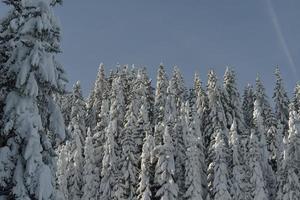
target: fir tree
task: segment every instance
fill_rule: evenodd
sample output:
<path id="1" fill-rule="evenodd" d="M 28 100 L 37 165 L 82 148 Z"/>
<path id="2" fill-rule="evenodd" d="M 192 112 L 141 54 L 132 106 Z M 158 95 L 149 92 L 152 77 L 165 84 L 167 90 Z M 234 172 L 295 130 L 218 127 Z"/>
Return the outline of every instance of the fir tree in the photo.
<path id="1" fill-rule="evenodd" d="M 122 82 L 120 77 L 116 77 L 113 81 L 112 86 L 112 90 L 111 103 L 109 115 L 109 123 L 106 132 L 106 136 L 104 150 L 104 154 L 102 164 L 101 178 L 100 191 L 100 199 L 106 200 L 117 198 L 121 198 L 122 193 L 120 185 L 121 175 L 118 169 L 120 167 L 121 147 L 122 130 L 123 126 L 124 114 L 124 96 L 123 91 Z"/>
<path id="2" fill-rule="evenodd" d="M 300 110 L 300 83 L 297 83 L 297 84 L 294 90 L 294 94 L 293 101 L 295 108 L 295 109 L 299 114 Z"/>
<path id="3" fill-rule="evenodd" d="M 104 148 L 104 155 L 102 163 L 101 179 L 100 190 L 100 199 L 103 200 L 109 200 L 114 199 L 115 195 L 114 193 L 114 189 L 116 182 L 117 162 L 117 158 L 115 150 L 117 144 L 115 142 L 115 138 L 114 140 L 115 135 L 117 120 L 118 119 L 114 119 L 114 120 L 110 122 L 107 131 L 106 136 L 106 140 Z"/>
<path id="4" fill-rule="evenodd" d="M 70 173 L 68 179 L 68 183 L 69 199 L 72 199 L 77 200 L 81 199 L 82 194 L 83 172 L 83 167 L 84 163 L 83 156 L 83 140 L 85 133 L 85 126 L 83 130 L 81 127 L 80 122 L 79 115 L 78 115 L 72 119 L 70 124 L 68 128 L 70 133 L 71 133 L 70 144 L 69 156 L 70 162 L 69 168 Z"/>
<path id="5" fill-rule="evenodd" d="M 196 95 L 195 110 L 197 113 L 199 120 L 198 119 L 199 123 L 200 129 L 202 133 L 205 131 L 206 126 L 209 122 L 208 117 L 209 113 L 208 100 L 207 95 L 205 91 L 202 86 L 202 83 L 199 77 L 200 76 L 195 75 L 194 86 Z"/>
<path id="6" fill-rule="evenodd" d="M 12 170 L 12 173 L 8 170 L 5 184 L 0 184 L 10 197 L 16 199 L 56 199 L 54 178 L 55 170 L 54 151 L 52 145 L 57 135 L 62 139 L 65 137 L 65 130 L 62 116 L 58 107 L 54 101 L 52 95 L 59 92 L 63 93 L 66 80 L 63 69 L 55 59 L 55 55 L 59 53 L 60 29 L 52 9 L 56 2 L 51 2 L 42 0 L 34 1 L 13 1 L 6 1 L 5 3 L 13 7 L 13 12 L 17 15 L 11 20 L 10 25 L 14 26 L 13 35 L 8 39 L 12 42 L 10 48 L 12 50 L 5 59 L 5 63 L 0 67 L 7 72 L 7 78 L 10 82 L 9 92 L 5 100 L 4 116 L 3 118 L 5 125 L 0 137 L 6 138 L 3 142 L 6 149 L 2 149 L 1 153 L 5 153 L 0 158 L 9 155 L 9 159 L 4 163 L 14 162 L 6 168 Z"/>
<path id="7" fill-rule="evenodd" d="M 156 145 L 162 144 L 162 136 L 164 131 L 163 128 L 162 124 L 165 117 L 164 118 L 165 110 L 164 112 L 165 107 L 167 92 L 168 82 L 165 70 L 163 65 L 161 64 L 160 63 L 159 69 L 157 73 L 157 80 L 155 97 L 154 108 L 154 121 L 155 127 L 154 136 Z"/>
<path id="8" fill-rule="evenodd" d="M 262 119 L 264 124 L 267 129 L 274 125 L 274 114 L 272 113 L 272 109 L 269 102 L 268 98 L 266 94 L 264 86 L 259 77 L 257 77 L 256 82 L 256 90 L 255 94 L 256 100 L 260 102 L 261 106 L 261 111 Z"/>
<path id="9" fill-rule="evenodd" d="M 229 175 L 228 162 L 227 160 L 229 156 L 228 148 L 225 142 L 224 138 L 224 134 L 220 128 L 215 135 L 216 135 L 214 147 L 214 159 L 212 163 L 210 163 L 209 169 L 210 167 L 213 171 L 213 176 L 214 174 L 211 184 L 211 196 L 216 200 L 231 200 L 232 198 L 230 194 L 230 182 Z"/>
<path id="10" fill-rule="evenodd" d="M 250 181 L 251 189 L 251 199 L 258 200 L 268 200 L 269 198 L 266 182 L 265 182 L 263 174 L 263 168 L 262 168 L 260 159 L 261 157 L 260 152 L 261 150 L 258 139 L 255 133 L 255 131 L 252 131 L 250 138 L 250 143 L 248 159 L 249 170 L 251 171 Z"/>
<path id="11" fill-rule="evenodd" d="M 107 128 L 109 124 L 109 100 L 107 99 L 103 99 L 101 108 L 101 112 L 99 118 L 100 120 L 95 128 L 93 138 L 93 148 L 96 156 L 94 157 L 95 161 L 95 167 L 99 169 L 99 171 L 95 170 L 95 176 L 99 177 L 99 179 L 97 178 L 95 179 L 99 181 L 98 184 L 98 188 L 100 187 L 101 177 L 101 172 L 103 159 L 105 150 L 106 138 L 106 134 Z M 100 196 L 99 191 L 97 191 L 97 196 Z"/>
<path id="12" fill-rule="evenodd" d="M 202 200 L 204 195 L 203 188 L 203 182 L 206 183 L 203 179 L 203 173 L 202 175 L 203 169 L 203 164 L 204 156 L 201 148 L 202 140 L 201 133 L 196 131 L 200 131 L 199 126 L 197 126 L 197 120 L 190 120 L 190 107 L 187 103 L 184 108 L 184 121 L 183 126 L 184 132 L 183 132 L 185 139 L 186 158 L 185 165 L 185 189 L 184 199 L 193 200 Z"/>
<path id="13" fill-rule="evenodd" d="M 252 85 L 248 84 L 245 89 L 244 91 L 243 98 L 242 108 L 244 116 L 244 119 L 246 124 L 250 129 L 254 127 L 253 118 L 254 106 L 255 96 L 254 92 L 253 87 Z"/>
<path id="14" fill-rule="evenodd" d="M 99 67 L 98 73 L 96 79 L 93 90 L 92 91 L 89 99 L 88 106 L 87 125 L 91 127 L 95 127 L 96 125 L 100 120 L 99 116 L 100 116 L 103 98 L 105 98 L 107 92 L 107 82 L 105 76 L 104 65 L 102 62 Z"/>
<path id="15" fill-rule="evenodd" d="M 97 191 L 99 187 L 99 180 L 100 178 L 99 173 L 99 169 L 96 165 L 96 161 L 95 156 L 96 156 L 93 142 L 93 137 L 89 127 L 87 132 L 87 136 L 85 141 L 84 150 L 84 158 L 85 158 L 83 174 L 83 194 L 82 199 L 88 200 L 92 200 L 97 198 Z"/>
<path id="16" fill-rule="evenodd" d="M 272 196 L 270 197 L 271 199 L 273 194 L 274 196 L 274 192 L 275 186 L 276 184 L 273 170 L 270 164 L 269 163 L 270 153 L 268 149 L 268 146 L 266 138 L 266 130 L 264 123 L 263 112 L 262 105 L 259 99 L 257 99 L 254 104 L 254 115 L 253 113 L 255 127 L 257 132 L 259 143 L 260 151 L 260 157 L 259 157 L 262 170 L 263 170 L 263 176 L 266 182 L 267 190 L 267 194 Z"/>
<path id="17" fill-rule="evenodd" d="M 224 93 L 223 91 L 224 100 L 222 97 L 224 104 L 223 102 L 225 113 L 225 114 L 227 121 L 227 127 L 229 130 L 233 122 L 234 117 L 235 118 L 237 127 L 238 134 L 240 135 L 244 135 L 246 131 L 245 128 L 245 123 L 242 108 L 242 104 L 240 101 L 240 96 L 239 92 L 237 88 L 236 77 L 235 73 L 232 69 L 228 68 L 227 67 L 224 77 Z"/>
<path id="18" fill-rule="evenodd" d="M 283 160 L 282 165 L 278 174 L 280 178 L 278 190 L 276 199 L 291 200 L 295 200 L 300 198 L 300 185 L 298 173 L 299 167 L 299 158 L 300 152 L 298 147 L 300 140 L 300 125 L 299 127 L 300 121 L 299 117 L 295 109 L 294 104 L 290 104 L 289 115 L 289 134 L 287 140 L 287 145 L 285 151 Z"/>
<path id="19" fill-rule="evenodd" d="M 138 192 L 138 199 L 143 200 L 151 200 L 153 195 L 151 190 L 153 178 L 152 163 L 152 152 L 155 146 L 155 144 L 154 139 L 152 135 L 147 135 L 145 138 L 144 144 L 143 145 L 143 149 L 141 157 L 141 171 L 139 177 L 139 184 L 137 192 Z"/>
<path id="20" fill-rule="evenodd" d="M 227 150 L 226 154 L 228 154 L 228 136 L 226 117 L 225 116 L 223 107 L 220 99 L 221 95 L 220 89 L 217 84 L 217 78 L 214 72 L 212 70 L 208 76 L 208 84 L 207 89 L 209 104 L 209 108 L 210 112 L 208 117 L 210 122 L 206 127 L 205 131 L 206 135 L 204 136 L 206 140 L 206 146 L 208 150 L 207 156 L 208 172 L 207 170 L 208 178 L 208 187 L 211 197 L 213 198 L 215 193 L 215 189 L 214 180 L 218 177 L 215 177 L 215 171 L 220 166 L 216 166 L 216 162 L 217 156 L 215 150 L 216 143 L 217 133 L 221 132 L 222 136 L 222 143 L 224 142 L 226 146 Z M 229 158 L 227 156 L 226 165 L 229 166 L 230 162 Z M 225 172 L 229 174 L 229 171 Z"/>
<path id="21" fill-rule="evenodd" d="M 288 121 L 289 113 L 288 109 L 289 101 L 286 91 L 285 92 L 283 81 L 280 73 L 279 68 L 276 68 L 275 74 L 276 78 L 276 85 L 275 85 L 273 98 L 275 102 L 275 113 L 276 117 L 284 127 L 285 131 L 287 129 L 288 125 Z"/>
<path id="22" fill-rule="evenodd" d="M 165 131 L 163 137 L 163 144 L 156 147 L 155 150 L 155 154 L 157 155 L 158 159 L 156 166 L 155 173 L 155 181 L 159 186 L 159 188 L 155 195 L 156 198 L 163 200 L 176 200 L 178 196 L 178 187 L 174 180 L 175 172 L 174 153 L 173 153 L 175 149 L 172 143 L 172 138 L 169 133 L 171 129 L 169 125 L 166 125 Z"/>
<path id="23" fill-rule="evenodd" d="M 124 132 L 122 138 L 122 156 L 120 160 L 121 164 L 121 169 L 120 173 L 122 174 L 120 188 L 120 192 L 123 194 L 120 194 L 121 199 L 137 199 L 136 190 L 137 190 L 138 178 L 137 174 L 138 172 L 138 156 L 136 153 L 137 144 L 136 143 L 135 137 L 137 134 L 137 114 L 134 110 L 136 104 L 136 100 L 132 99 L 126 114 L 125 119 Z"/>
<path id="24" fill-rule="evenodd" d="M 247 199 L 246 191 L 247 189 L 245 173 L 245 166 L 243 162 L 240 142 L 241 138 L 239 134 L 238 135 L 237 124 L 235 119 L 234 117 L 233 122 L 229 134 L 230 138 L 229 139 L 229 146 L 231 150 L 232 156 L 232 168 L 231 181 L 232 185 L 231 186 L 231 190 L 232 198 L 235 200 Z"/>
<path id="25" fill-rule="evenodd" d="M 175 67 L 172 79 L 170 81 L 169 85 L 167 89 L 167 98 L 165 111 L 166 111 L 165 117 L 167 122 L 172 124 L 173 129 L 172 130 L 173 135 L 171 135 L 175 149 L 175 156 L 174 154 L 175 162 L 175 173 L 178 175 L 175 177 L 175 181 L 179 188 L 178 198 L 181 198 L 184 193 L 184 189 L 185 159 L 186 159 L 184 143 L 183 122 L 180 116 L 183 116 L 184 114 L 185 91 L 183 81 L 180 73 L 177 67 Z"/>

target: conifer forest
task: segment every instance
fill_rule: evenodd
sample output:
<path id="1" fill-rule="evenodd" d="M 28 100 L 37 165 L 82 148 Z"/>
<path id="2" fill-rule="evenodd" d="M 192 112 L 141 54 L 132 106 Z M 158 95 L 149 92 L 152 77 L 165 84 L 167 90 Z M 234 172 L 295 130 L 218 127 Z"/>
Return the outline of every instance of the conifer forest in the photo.
<path id="1" fill-rule="evenodd" d="M 179 68 L 175 66 L 171 74 L 167 74 L 163 64 L 158 65 L 156 81 L 150 80 L 146 68 L 117 65 L 112 71 L 106 71 L 104 64 L 100 64 L 97 76 L 88 97 L 84 97 L 79 80 L 74 84 L 72 89 L 67 89 L 68 78 L 64 69 L 57 58 L 60 53 L 61 28 L 53 10 L 61 4 L 61 0 L 4 0 L 1 6 L 8 6 L 12 8 L 0 22 L 0 200 L 300 200 L 300 84 L 296 85 L 292 96 L 288 95 L 279 68 L 274 68 L 274 88 L 272 97 L 268 97 L 262 79 L 258 76 L 253 78 L 255 85 L 247 85 L 241 92 L 234 69 L 228 66 L 223 77 L 218 77 L 213 69 L 208 72 L 206 84 L 202 82 L 199 75 L 195 73 L 193 86 L 186 85 Z"/>

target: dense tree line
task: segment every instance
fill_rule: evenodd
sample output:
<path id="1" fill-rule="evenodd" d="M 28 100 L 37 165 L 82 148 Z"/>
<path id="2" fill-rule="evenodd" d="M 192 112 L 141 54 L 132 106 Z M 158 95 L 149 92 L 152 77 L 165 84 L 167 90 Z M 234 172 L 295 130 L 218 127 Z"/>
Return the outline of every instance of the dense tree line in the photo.
<path id="1" fill-rule="evenodd" d="M 118 66 L 107 75 L 104 70 L 104 65 L 101 63 L 94 87 L 84 105 L 82 94 L 78 91 L 79 83 L 75 84 L 72 92 L 62 97 L 62 110 L 72 110 L 71 116 L 66 116 L 66 122 L 70 120 L 69 128 L 76 116 L 72 116 L 73 110 L 82 110 L 81 119 L 86 119 L 78 123 L 78 127 L 85 127 L 85 130 L 79 131 L 68 128 L 69 140 L 59 148 L 59 163 L 63 163 L 62 171 L 66 172 L 70 171 L 74 174 L 58 173 L 57 177 L 61 184 L 63 199 L 119 199 L 164 200 L 179 199 L 188 200 L 227 199 L 242 200 L 299 199 L 299 162 L 300 148 L 296 145 L 299 139 L 300 123 L 298 104 L 299 104 L 299 86 L 296 87 L 294 97 L 289 99 L 278 67 L 275 71 L 274 102 L 274 109 L 267 95 L 261 79 L 257 77 L 255 86 L 248 85 L 241 96 L 239 92 L 236 75 L 233 69 L 227 67 L 222 84 L 213 70 L 208 73 L 208 81 L 205 89 L 198 75 L 195 75 L 193 88 L 187 88 L 178 67 L 174 67 L 173 72 L 169 79 L 162 63 L 158 69 L 155 88 L 153 88 L 145 69 L 126 66 Z M 79 154 L 81 161 L 72 157 Z M 76 138 L 85 138 L 85 142 Z M 73 149 L 67 146 L 73 144 Z M 80 167 L 77 172 L 74 167 Z M 74 176 L 78 182 L 74 181 Z"/>
<path id="2" fill-rule="evenodd" d="M 222 84 L 213 70 L 208 73 L 208 81 L 205 87 L 196 73 L 192 89 L 187 87 L 178 67 L 174 67 L 173 73 L 168 76 L 162 63 L 158 69 L 155 88 L 145 69 L 119 65 L 109 73 L 105 73 L 104 64 L 100 65 L 94 86 L 86 100 L 83 96 L 79 80 L 73 87 L 72 91 L 68 92 L 64 89 L 67 82 L 64 69 L 55 57 L 60 51 L 60 26 L 53 13 L 53 8 L 62 2 L 58 0 L 3 0 L 12 9 L 0 22 L 0 199 L 37 200 L 173 200 L 300 200 L 300 85 L 296 86 L 293 98 L 288 97 L 279 69 L 275 69 L 274 107 L 266 93 L 261 77 L 256 78 L 255 86 L 247 85 L 242 96 L 239 91 L 236 75 L 233 69 L 227 67 Z"/>

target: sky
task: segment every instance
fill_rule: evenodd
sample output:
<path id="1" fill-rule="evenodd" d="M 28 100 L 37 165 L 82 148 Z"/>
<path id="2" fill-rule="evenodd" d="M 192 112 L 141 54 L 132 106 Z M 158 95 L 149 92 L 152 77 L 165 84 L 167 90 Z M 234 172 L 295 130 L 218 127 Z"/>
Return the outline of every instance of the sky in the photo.
<path id="1" fill-rule="evenodd" d="M 153 0 L 149 1 L 143 0 L 90 0 L 86 1 L 78 0 L 65 0 L 62 7 L 56 8 L 55 12 L 62 24 L 62 54 L 58 57 L 68 73 L 70 85 L 80 79 L 85 95 L 89 92 L 95 80 L 99 64 L 104 62 L 107 72 L 119 63 L 146 67 L 154 83 L 158 66 L 162 62 L 170 75 L 174 64 L 180 67 L 188 87 L 192 85 L 193 76 L 195 72 L 199 73 L 205 83 L 207 74 L 210 69 L 214 69 L 217 73 L 221 82 L 226 66 L 230 66 L 236 70 L 239 85 L 242 90 L 248 83 L 255 84 L 255 78 L 259 74 L 267 89 L 270 97 L 274 86 L 274 68 L 279 65 L 287 90 L 291 93 L 296 83 L 300 78 L 300 0 L 253 0 L 249 1 L 231 0 L 218 1 L 214 0 Z M 7 9 L 4 4 L 0 4 L 0 16 L 5 15 Z"/>

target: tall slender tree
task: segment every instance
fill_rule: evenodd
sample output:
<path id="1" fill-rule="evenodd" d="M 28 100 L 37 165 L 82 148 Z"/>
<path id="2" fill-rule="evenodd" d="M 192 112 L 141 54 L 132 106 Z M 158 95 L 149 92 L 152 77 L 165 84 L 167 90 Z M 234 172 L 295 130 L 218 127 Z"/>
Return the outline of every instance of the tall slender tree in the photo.
<path id="1" fill-rule="evenodd" d="M 188 103 L 186 103 L 183 109 L 184 109 L 183 118 L 184 118 L 183 123 L 183 130 L 184 128 L 183 134 L 185 138 L 186 159 L 185 162 L 185 191 L 184 198 L 190 200 L 202 200 L 204 195 L 203 186 L 203 182 L 206 183 L 203 179 L 203 168 L 204 155 L 201 148 L 202 146 L 202 135 L 196 132 L 200 130 L 196 120 L 192 118 L 190 120 L 190 107 Z"/>
<path id="2" fill-rule="evenodd" d="M 245 123 L 242 108 L 242 104 L 240 99 L 240 95 L 237 87 L 235 71 L 229 68 L 227 68 L 224 77 L 224 89 L 223 94 L 224 98 L 223 99 L 223 103 L 225 111 L 225 115 L 227 120 L 227 128 L 230 129 L 234 119 L 236 120 L 237 130 L 239 135 L 243 135 L 246 134 Z"/>
<path id="3" fill-rule="evenodd" d="M 214 174 L 211 184 L 211 197 L 216 200 L 231 200 L 232 198 L 230 194 L 230 185 L 231 185 L 229 177 L 228 160 L 227 162 L 229 155 L 229 150 L 224 139 L 224 133 L 222 133 L 222 129 L 218 129 L 216 135 L 214 146 L 214 158 L 212 163 L 210 163 L 210 167 L 211 167 L 213 171 L 213 176 Z"/>
<path id="4" fill-rule="evenodd" d="M 292 103 L 289 110 L 289 134 L 287 138 L 287 143 L 282 164 L 281 169 L 278 174 L 280 177 L 279 185 L 277 195 L 277 199 L 292 200 L 300 198 L 300 183 L 298 174 L 300 166 L 300 151 L 299 147 L 300 139 L 300 125 L 299 127 L 300 121 L 299 116 L 295 110 L 294 104 Z"/>
<path id="5" fill-rule="evenodd" d="M 85 138 L 84 152 L 84 156 L 85 162 L 84 161 L 83 180 L 83 185 L 82 192 L 83 194 L 82 199 L 89 200 L 97 199 L 98 192 L 97 191 L 99 188 L 99 180 L 100 178 L 99 173 L 99 169 L 96 164 L 97 164 L 96 161 L 95 157 L 96 157 L 93 141 L 93 137 L 90 128 L 88 128 L 86 140 Z"/>
<path id="6" fill-rule="evenodd" d="M 276 183 L 276 178 L 275 180 L 274 172 L 269 162 L 270 153 L 268 149 L 268 146 L 266 138 L 266 130 L 264 123 L 262 104 L 261 105 L 260 99 L 257 99 L 254 104 L 254 114 L 253 114 L 256 131 L 258 136 L 260 151 L 260 157 L 259 157 L 261 165 L 263 172 L 263 176 L 266 182 L 267 190 L 267 194 L 269 197 L 269 194 L 271 199 L 273 194 L 274 195 L 275 191 L 274 191 Z"/>
<path id="7" fill-rule="evenodd" d="M 261 149 L 258 139 L 254 130 L 253 130 L 250 137 L 250 144 L 248 158 L 249 170 L 251 171 L 250 182 L 251 199 L 258 200 L 268 200 L 269 196 L 267 188 L 267 184 L 265 181 L 263 174 L 263 170 L 260 159 L 261 157 L 260 153 Z"/>
<path id="8" fill-rule="evenodd" d="M 294 90 L 293 102 L 295 107 L 295 109 L 299 114 L 300 112 L 300 83 L 297 83 Z"/>
<path id="9" fill-rule="evenodd" d="M 256 89 L 255 93 L 256 101 L 257 99 L 260 103 L 261 107 L 261 113 L 263 121 L 264 124 L 267 129 L 274 125 L 274 115 L 271 108 L 268 97 L 266 94 L 265 89 L 261 80 L 259 76 L 258 76 L 256 80 Z"/>
<path id="10" fill-rule="evenodd" d="M 255 99 L 255 95 L 252 84 L 251 86 L 249 83 L 244 90 L 243 99 L 242 108 L 244 116 L 245 124 L 246 122 L 247 127 L 251 129 L 252 128 L 254 127 L 253 119 L 254 103 Z"/>
<path id="11" fill-rule="evenodd" d="M 141 157 L 141 171 L 139 175 L 139 183 L 137 191 L 138 195 L 138 199 L 143 200 L 151 200 L 153 196 L 152 191 L 152 186 L 154 177 L 153 176 L 154 171 L 152 165 L 152 152 L 155 146 L 155 144 L 154 139 L 152 135 L 147 135 L 144 140 L 143 149 Z"/>
<path id="12" fill-rule="evenodd" d="M 55 141 L 51 140 L 58 135 L 62 140 L 65 135 L 65 130 L 62 116 L 58 107 L 52 98 L 52 94 L 64 91 L 65 78 L 63 69 L 55 59 L 55 55 L 59 52 L 60 30 L 52 8 L 57 2 L 52 0 L 52 2 L 43 0 L 31 1 L 25 0 L 21 2 L 8 0 L 4 2 L 13 7 L 13 12 L 17 13 L 16 17 L 9 24 L 14 26 L 13 34 L 9 41 L 12 45 L 12 50 L 3 66 L 7 72 L 7 80 L 11 81 L 8 95 L 5 100 L 4 116 L 3 118 L 5 125 L 0 138 L 6 138 L 2 142 L 9 150 L 9 159 L 14 164 L 7 168 L 13 170 L 6 179 L 7 183 L 3 188 L 11 199 L 56 199 L 54 178 L 55 170 L 54 151 L 52 145 Z M 8 151 L 2 151 L 7 155 Z"/>
<path id="13" fill-rule="evenodd" d="M 164 119 L 166 98 L 167 96 L 167 92 L 168 82 L 166 73 L 163 64 L 160 64 L 157 74 L 157 80 L 155 97 L 154 108 L 154 119 L 155 129 L 154 134 L 155 142 L 157 145 L 162 144 L 162 137 L 164 130 L 162 129 L 164 129 L 162 125 Z"/>
<path id="14" fill-rule="evenodd" d="M 163 200 L 163 199 L 170 200 L 176 200 L 178 196 L 178 187 L 174 180 L 175 176 L 175 172 L 174 153 L 174 148 L 171 135 L 170 134 L 171 129 L 169 125 L 165 125 L 165 131 L 163 137 L 163 144 L 156 147 L 155 149 L 155 153 L 158 157 L 158 161 L 156 165 L 155 174 L 155 182 L 159 185 L 159 189 L 157 191 L 155 195 L 156 198 Z"/>
<path id="15" fill-rule="evenodd" d="M 289 111 L 288 110 L 289 103 L 289 99 L 285 90 L 282 78 L 278 67 L 275 71 L 276 81 L 276 85 L 275 85 L 273 98 L 275 103 L 275 113 L 276 117 L 284 127 L 285 130 L 287 130 L 288 126 Z"/>

